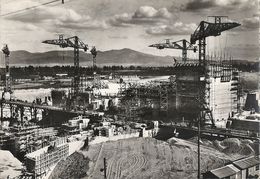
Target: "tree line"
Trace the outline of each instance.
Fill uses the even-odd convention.
[[[98,73],[98,74],[105,75],[111,74],[111,73],[119,75],[141,75],[139,76],[146,75],[152,76],[165,75],[170,75],[174,74],[174,67],[172,66],[158,67],[136,66],[127,66],[117,65],[119,66],[113,65],[115,66],[91,67],[80,67],[78,72],[82,75],[92,75],[94,71]],[[46,76],[51,76],[53,77],[57,75],[55,74],[67,74],[69,78],[70,76],[71,78],[74,74],[74,67],[69,65],[67,66],[35,66],[15,67],[15,66],[10,68],[10,72],[13,79],[25,78],[29,78],[33,75],[37,75],[41,77]],[[258,72],[259,68],[259,62],[244,62],[235,61],[234,63],[233,61],[233,66],[239,70],[245,72]],[[4,75],[5,70],[6,69],[2,68],[0,70],[0,75]]]

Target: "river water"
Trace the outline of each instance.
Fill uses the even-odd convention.
[[[46,88],[48,89],[42,88],[38,88],[40,89],[17,89],[13,91],[12,98],[14,99],[18,99],[24,101],[33,102],[36,98],[40,98],[43,102],[45,98],[46,97],[51,96],[51,91],[55,88]],[[63,88],[60,90],[64,90],[68,91],[68,88]],[[6,99],[8,99],[8,95],[7,93]],[[2,95],[2,92],[1,93]]]

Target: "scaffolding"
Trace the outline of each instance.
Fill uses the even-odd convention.
[[[50,146],[45,147],[33,152],[26,155],[25,158],[25,165],[28,172],[33,173],[35,178],[42,178],[42,177],[50,168],[52,166],[62,159],[66,158],[69,154],[69,146],[66,141],[66,138],[59,138]]]
[[[128,118],[136,118],[145,112],[141,109],[148,108],[157,109],[161,112],[167,113],[169,109],[169,96],[174,95],[175,95],[176,84],[174,79],[170,81],[152,81],[145,84],[137,84],[137,83],[128,87],[124,92],[123,89],[124,85],[121,90],[123,95],[121,102],[121,106],[125,109],[125,117]]]

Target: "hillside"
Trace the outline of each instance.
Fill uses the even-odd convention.
[[[125,49],[116,50],[102,51],[98,51],[97,61],[97,65],[101,66],[106,65],[134,65],[155,66],[165,66],[169,65],[173,63],[172,57],[168,56],[164,57],[147,54],[125,48]],[[13,66],[37,65],[73,65],[73,51],[52,51],[41,53],[32,53],[25,51],[12,51],[10,58],[10,64]],[[92,56],[81,51],[80,52],[80,64],[84,66],[92,65]]]

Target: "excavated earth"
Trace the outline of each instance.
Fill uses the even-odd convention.
[[[104,177],[102,170],[105,157],[107,161],[107,179],[150,179],[187,178],[196,178],[197,174],[197,144],[193,142],[175,138],[171,138],[166,142],[154,139],[155,138],[131,138],[128,139],[113,141],[92,145],[87,149],[82,150],[73,154],[64,161],[59,162],[52,173],[51,178],[74,178],[99,179]],[[231,157],[219,151],[214,148],[202,145],[201,148],[201,172],[221,166],[232,159]]]

